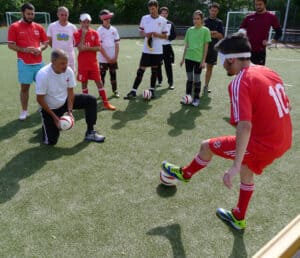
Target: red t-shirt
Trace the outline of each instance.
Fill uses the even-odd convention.
[[[14,43],[20,47],[32,47],[36,48],[40,47],[40,43],[48,42],[48,38],[44,29],[41,25],[34,22],[30,23],[27,23],[21,20],[14,23],[9,27],[8,34],[8,43]],[[38,64],[42,62],[42,55],[37,56],[29,53],[17,52],[17,57],[23,60],[24,63],[29,64]]]
[[[240,27],[241,28],[246,29],[247,33],[247,35],[251,44],[252,50],[253,52],[257,52],[264,51],[266,47],[262,44],[263,40],[268,40],[269,31],[272,26],[275,29],[279,28],[280,26],[279,22],[276,16],[268,11],[262,14],[258,14],[256,13],[248,15],[243,21]]]
[[[242,70],[228,86],[231,103],[231,118],[230,122],[235,125],[240,121],[251,121],[252,127],[248,148],[249,151],[258,155],[263,155],[275,158],[280,156],[291,147],[292,137],[292,128],[291,119],[289,111],[289,99],[285,93],[283,83],[279,76],[273,71],[263,66],[253,65]]]
[[[78,69],[81,70],[99,70],[99,67],[97,59],[97,52],[95,51],[80,51],[78,55]],[[88,47],[93,47],[100,46],[100,39],[98,34],[97,31],[89,28],[89,29],[86,34],[84,42],[84,45]],[[80,42],[82,33],[82,29],[80,29],[74,33],[74,38],[76,47]]]

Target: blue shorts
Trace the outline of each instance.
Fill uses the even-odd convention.
[[[29,65],[31,64],[25,64],[22,59],[18,59],[18,79],[20,84],[31,84],[35,79],[37,73],[44,65],[44,63]]]

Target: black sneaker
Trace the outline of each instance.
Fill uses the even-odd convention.
[[[105,138],[105,137],[99,134],[95,131],[94,130],[89,133],[87,132],[85,136],[85,140],[89,141],[100,142],[104,142]]]
[[[204,93],[206,94],[211,93],[211,90],[207,87],[209,86],[205,86],[204,89]]]
[[[154,99],[155,97],[155,91],[153,89],[149,89],[151,92],[151,99]]]
[[[135,91],[131,91],[123,98],[128,100],[132,99],[135,99],[136,97],[136,92]]]
[[[169,89],[172,90],[176,89],[175,88],[173,85],[169,85]]]
[[[120,98],[120,94],[116,91],[115,92],[114,90],[113,97],[118,98]]]

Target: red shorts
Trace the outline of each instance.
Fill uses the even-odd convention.
[[[100,71],[98,70],[79,70],[78,68],[77,80],[81,82],[87,82],[89,80],[97,81],[101,81]]]
[[[209,140],[209,146],[212,152],[216,155],[220,156],[224,158],[233,160],[235,158],[236,140],[236,136],[223,136],[221,137],[213,138]],[[263,155],[264,154],[259,155],[253,151],[248,151],[247,149],[242,162],[243,165],[247,165],[249,169],[253,171],[256,174],[261,174],[266,166],[272,163],[276,158],[277,157],[273,156],[267,155],[269,156]]]

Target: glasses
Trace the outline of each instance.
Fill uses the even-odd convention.
[[[193,18],[193,20],[200,20],[202,18]]]

